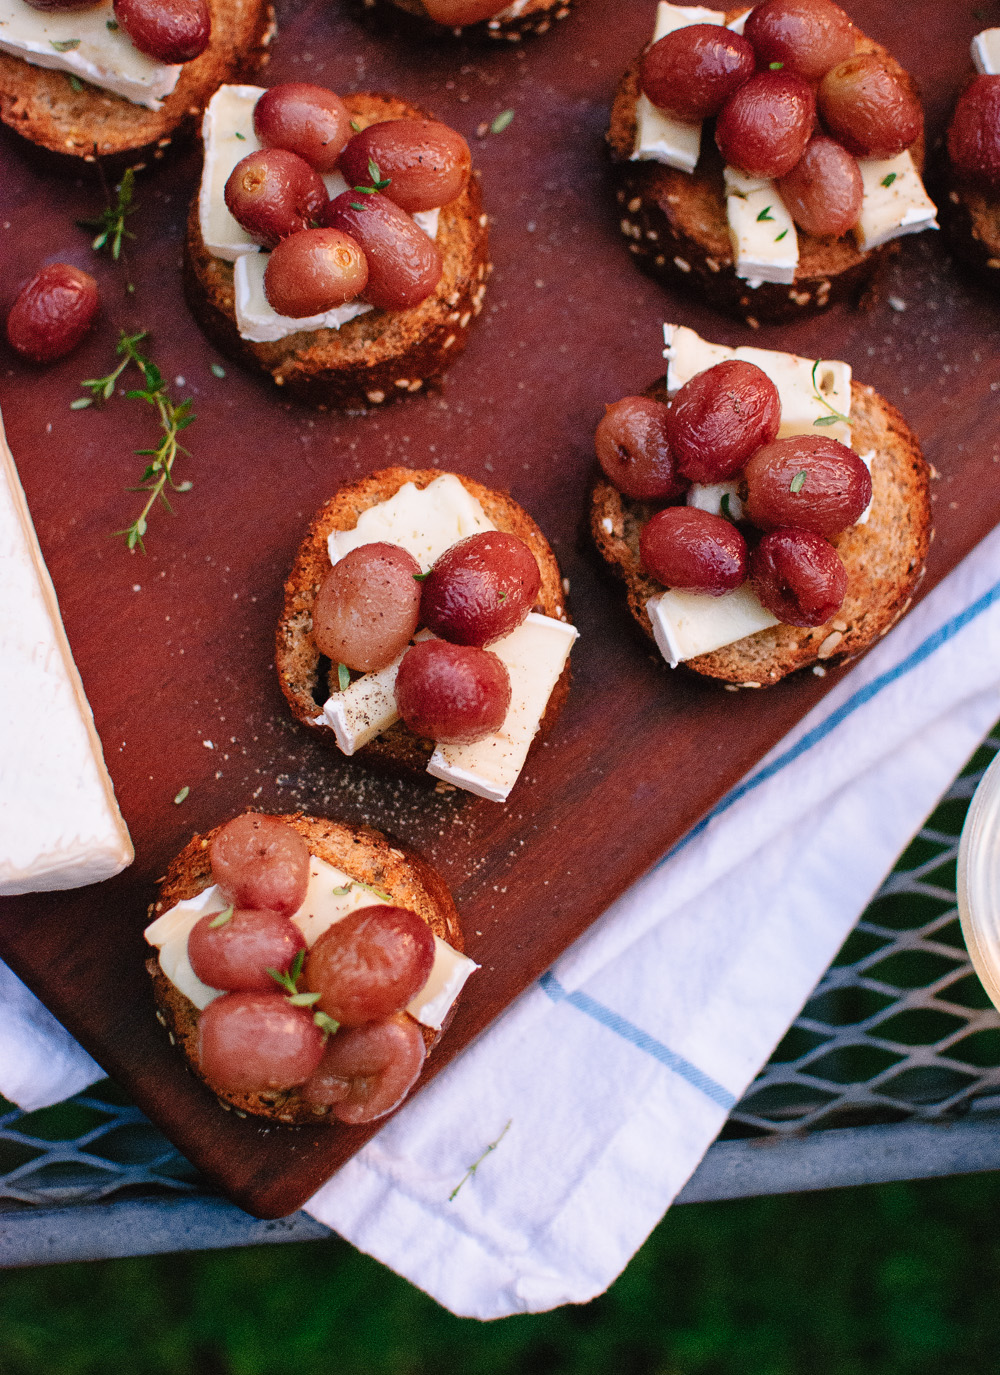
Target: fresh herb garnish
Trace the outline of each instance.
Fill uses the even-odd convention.
[[[387,902],[391,902],[392,900],[389,894],[383,890],[359,880],[355,880],[342,887],[337,887],[332,890],[333,895],[338,896],[347,896],[355,886],[369,892]]]
[[[289,995],[298,996],[297,981],[301,974],[305,957],[305,949],[300,949],[296,954],[287,972],[282,972],[267,966],[266,971]]]
[[[787,226],[780,234],[776,236],[775,241],[777,243],[784,239],[789,232]]]
[[[185,785],[179,790],[174,799],[174,805],[179,805],[183,803],[190,794],[190,785]]]
[[[81,40],[77,37],[76,39],[58,40],[50,40],[50,45],[57,51],[62,53],[76,49],[80,46]]]
[[[316,1026],[327,1036],[334,1034],[339,1030],[340,1023],[335,1020],[322,1011],[316,1011],[313,1016],[313,1020]]]
[[[99,252],[106,248],[110,250],[112,258],[117,262],[120,256],[124,239],[134,239],[135,235],[125,227],[125,221],[137,208],[134,203],[134,171],[130,168],[125,171],[120,183],[115,187],[116,197],[114,204],[109,204],[97,219],[77,221],[79,227],[100,230],[91,245],[94,251]]]
[[[490,124],[490,132],[494,134],[499,134],[505,131],[511,124],[514,118],[515,114],[513,109],[506,109],[497,115]]]
[[[224,379],[226,375],[224,367],[217,363],[212,363],[210,366],[210,370],[215,377],[220,379]]]
[[[348,667],[342,662],[338,664],[338,683],[340,691],[344,691],[350,684],[350,673]]]
[[[350,202],[350,207],[356,210],[361,211],[365,208],[364,207],[363,203]]]
[[[354,120],[350,120],[350,128],[356,133],[360,133],[363,127]]]
[[[818,384],[816,374],[822,360],[817,360],[813,366],[811,375],[815,398],[831,413],[813,420],[813,426],[829,426],[841,421],[849,425],[850,421],[849,416],[837,411],[822,394]]]
[[[897,178],[898,173],[892,172],[882,179],[880,184],[886,188],[890,187]]]
[[[234,131],[235,138],[241,141],[246,141],[246,136],[242,133],[238,131]]]
[[[512,1119],[509,1119],[497,1139],[489,1144],[478,1159],[469,1167],[461,1180],[448,1197],[449,1202],[453,1201],[464,1184],[473,1177],[478,1168],[490,1153],[495,1150],[503,1139],[512,1124]]]
[[[784,68],[784,63],[779,61],[774,61],[769,64],[769,70],[774,71],[780,70]]]
[[[382,178],[379,166],[371,156],[368,161],[368,170],[371,181],[371,185],[357,185],[352,188],[357,192],[368,195],[375,195],[391,184],[391,178]],[[360,205],[354,208],[361,209]]]
[[[774,217],[771,213],[772,206],[768,205],[756,216],[757,222],[773,221]]]
[[[731,523],[735,523],[735,518],[732,513],[730,504],[732,495],[728,492],[724,492],[720,501],[720,513],[724,519]]]
[[[120,26],[116,19],[110,19],[106,21],[106,28],[110,31],[114,32],[119,30]]]
[[[232,919],[234,912],[234,906],[231,902],[227,907],[220,912],[209,922],[209,929],[218,929],[225,925]]]
[[[807,470],[799,470],[792,479],[789,488],[790,492],[797,495],[802,489],[805,484],[807,477]]]
[[[421,582],[425,580],[429,577],[431,569],[426,572],[422,572],[414,575],[412,575],[415,581]]]
[[[84,84],[74,75],[70,74],[68,79],[71,89],[78,94],[84,90]]]

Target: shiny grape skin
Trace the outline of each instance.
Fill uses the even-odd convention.
[[[320,1066],[300,1090],[306,1102],[333,1106],[333,1116],[346,1123],[356,1125],[375,1121],[389,1113],[403,1101],[419,1076],[425,1057],[425,1043],[419,1027],[411,1017],[400,1015],[355,1029],[340,1031],[329,1039]]]
[[[681,121],[696,122],[716,115],[732,94],[753,75],[756,66],[753,48],[745,38],[716,24],[693,24],[674,31],[659,40],[648,49],[641,60],[639,81],[642,91],[655,106],[667,110]]]
[[[281,239],[308,228],[318,219],[327,203],[326,188],[319,174],[297,155],[284,149],[270,148],[253,152],[238,162],[227,180],[224,193],[227,207],[237,221],[264,248],[274,248]]]
[[[345,103],[334,92],[319,86],[302,82],[286,82],[268,89],[258,100],[253,113],[254,131],[263,147],[281,147],[298,155],[320,174],[335,171],[341,153],[351,136],[351,119]]]
[[[860,217],[863,195],[863,182],[856,158],[834,140],[822,135],[814,135],[800,160],[792,170],[778,181],[778,189],[782,199],[797,225],[806,232],[821,237],[841,237],[856,225]]]
[[[264,274],[264,292],[269,303],[279,315],[299,319],[320,315],[359,297],[368,282],[367,259],[359,244],[342,231],[325,228],[310,228],[293,233],[279,241],[271,252]]]
[[[219,912],[206,914],[193,927],[188,938],[188,958],[197,977],[210,987],[230,991],[275,992],[277,987],[267,968],[286,972],[299,950],[305,950],[306,942],[299,928],[282,913],[256,909],[236,908],[229,920],[219,926],[211,925],[219,919]]]
[[[21,356],[37,363],[49,363],[68,354],[78,345],[93,323],[99,304],[97,283],[90,274],[70,264],[54,263],[44,267],[21,289],[8,315],[6,327],[8,342]]]
[[[265,909],[292,916],[304,902],[308,884],[310,855],[305,840],[290,826],[279,818],[255,813],[246,813],[228,822],[212,839],[209,854],[214,879],[228,900],[240,907]]]
[[[746,542],[738,529],[722,517],[693,507],[675,506],[658,511],[643,527],[640,534],[640,555],[644,568],[664,586],[719,596],[736,589],[746,580]]]
[[[812,88],[800,76],[782,71],[760,71],[745,82],[727,102],[718,116],[716,127],[716,144],[728,164],[751,176],[775,180],[792,170],[804,152],[815,124],[816,103]]]
[[[608,405],[595,433],[595,448],[598,460],[605,475],[625,496],[640,500],[675,500],[687,489],[688,482],[680,473],[667,437],[668,405],[644,396],[627,397]]]
[[[372,180],[369,161],[377,166],[380,180],[389,179],[389,185],[383,188],[383,194],[409,214],[447,205],[463,191],[471,171],[471,152],[464,138],[448,126],[438,121],[423,119],[398,119],[374,123],[351,138],[340,158],[340,169],[349,186],[371,186]]]
[[[233,1094],[285,1090],[304,1083],[316,1070],[322,1059],[325,1037],[315,1023],[311,1009],[292,1006],[282,993],[231,992],[214,999],[201,1013],[198,1023],[198,1059],[202,1073],[216,1091]]]
[[[344,1026],[353,1027],[380,1020],[402,1010],[427,983],[435,958],[435,941],[430,927],[415,913],[399,906],[374,905],[358,909],[335,923],[317,939],[307,956],[303,972],[303,987],[321,995],[316,1007]]]
[[[948,152],[953,165],[957,171],[983,180],[992,185],[1000,185],[1000,75],[980,75],[975,77],[959,98],[947,135]]]
[[[428,17],[435,22],[454,27],[475,23],[496,16],[505,7],[501,0],[423,0],[423,6]]]
[[[824,77],[817,92],[820,113],[831,134],[850,152],[861,158],[886,159],[899,154],[917,139],[923,129],[923,117],[920,103],[907,85],[875,55],[860,54],[834,67]]]
[[[856,453],[835,439],[818,435],[780,439],[756,452],[747,463],[744,473],[746,496],[743,500],[746,518],[765,531],[794,526],[830,539],[855,523],[872,499],[872,480],[866,465]]]
[[[781,62],[785,70],[796,73],[809,81],[818,81],[830,68],[854,55],[857,31],[846,12],[830,0],[765,0],[751,11],[743,33],[754,47],[760,67],[769,67],[772,62]]]
[[[847,588],[847,572],[835,549],[819,535],[798,528],[784,528],[765,534],[749,555],[749,576],[753,589],[763,606],[784,623],[800,627],[816,627],[824,624],[841,608]]]
[[[417,735],[443,743],[472,743],[496,732],[502,726],[511,702],[510,678],[504,663],[494,653],[473,646],[455,645],[442,640],[426,640],[407,650],[400,664],[395,687],[397,708],[406,726]]]
[[[321,653],[351,669],[367,672],[386,668],[403,652],[417,629],[421,599],[420,564],[405,550],[394,544],[377,542],[355,548],[338,561],[323,578],[313,609],[313,637]]]
[[[369,195],[348,190],[330,202],[320,216],[321,224],[344,231],[360,244],[368,260],[369,277],[363,298],[376,307],[387,310],[404,310],[418,305],[435,291],[442,274],[443,264],[438,248],[407,213],[381,193]]]
[[[776,438],[780,424],[780,402],[776,386],[759,367],[743,360],[727,360],[696,375],[683,386],[675,397],[667,419],[668,438],[681,472],[693,483],[716,483],[728,479],[741,470],[752,453]]]
[[[141,52],[159,62],[170,64],[184,63],[198,57],[208,46],[211,34],[211,17],[207,0],[114,0],[114,15],[135,47]]]
[[[475,533],[451,546],[437,561],[423,583],[420,606],[420,621],[434,634],[453,643],[482,648],[516,629],[525,619],[537,600],[541,579],[537,561],[527,544],[516,536],[500,531]]]

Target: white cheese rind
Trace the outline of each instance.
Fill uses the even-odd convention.
[[[392,726],[399,717],[394,693],[396,677],[402,658],[402,653],[391,665],[379,671],[367,673],[351,682],[347,688],[332,695],[325,703],[320,723],[329,726],[334,732],[338,747],[346,755],[352,755],[377,736]]]
[[[882,160],[862,159],[858,161],[864,187],[861,214],[855,233],[860,249],[868,251],[896,238],[928,229],[937,229],[936,207],[927,194],[909,151],[905,151],[895,157]]]
[[[38,11],[21,0],[0,0],[0,49],[37,67],[64,71],[142,107],[156,111],[175,88],[183,66],[159,63],[139,51],[116,22],[110,0],[93,8],[76,12]],[[76,43],[61,51],[54,44]],[[109,30],[109,21],[117,25]]]
[[[133,861],[133,848],[117,805],[90,709],[61,620],[56,595],[41,552],[0,417],[0,605],[4,606],[0,639],[0,895],[75,888],[111,877]]]
[[[657,646],[671,667],[702,654],[711,652],[743,638],[779,624],[779,620],[763,607],[748,585],[744,585],[734,591],[718,597],[672,589],[656,594],[646,604]]]
[[[866,525],[869,521],[874,499],[874,494],[865,509],[854,524],[858,525]],[[876,451],[872,450],[858,455],[858,456],[868,469],[871,474],[874,460],[876,455]]]
[[[692,483],[686,495],[686,505],[716,515],[722,515],[737,522],[743,518],[743,505],[738,496],[738,482],[722,482],[715,484],[702,484]],[[726,513],[722,510],[723,498],[728,498]]]
[[[454,474],[443,474],[421,489],[411,482],[404,484],[393,496],[361,513],[354,528],[346,531],[333,530],[328,537],[328,550],[332,565],[353,549],[372,542],[386,542],[399,545],[411,554],[426,572],[450,546],[469,535],[495,529],[480,504]]]
[[[979,74],[988,75],[1000,73],[1000,28],[990,28],[981,32],[974,37],[971,44],[971,54],[974,65]]]
[[[190,931],[204,915],[224,910],[226,903],[217,886],[212,884],[193,898],[179,903],[156,919],[143,933],[148,943],[157,948],[160,967],[176,988],[201,1011],[223,991],[211,987],[196,977],[187,954]],[[291,919],[300,929],[308,947],[312,947],[330,927],[361,907],[385,904],[386,899],[317,856],[311,854],[309,880],[305,900]],[[427,982],[405,1008],[418,1022],[438,1030],[470,974],[480,967],[435,935],[435,959]]]
[[[636,107],[636,143],[630,160],[651,160],[689,173],[694,171],[700,154],[701,120],[693,123],[681,120],[658,108],[645,95],[640,94]],[[725,13],[702,7],[676,6],[662,1],[658,6],[653,38],[654,43],[670,33],[693,24],[724,24]]]
[[[724,174],[727,212],[736,276],[747,280],[751,289],[763,283],[793,284],[799,259],[797,234],[794,223],[773,181],[750,177],[732,167],[725,167]]]
[[[491,801],[504,802],[517,781],[553,690],[564,669],[578,632],[574,627],[556,619],[531,612],[522,626],[488,647],[506,664],[511,682],[511,704],[501,729],[483,740],[467,745],[438,743],[426,770],[434,777],[452,783]]]

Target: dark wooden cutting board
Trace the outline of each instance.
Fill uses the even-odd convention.
[[[427,1072],[435,1074],[720,798],[838,679],[807,674],[767,692],[733,692],[666,668],[640,639],[582,537],[594,427],[605,402],[642,388],[661,373],[662,320],[686,323],[711,339],[845,359],[905,413],[939,473],[927,590],[1000,519],[1000,299],[956,270],[939,235],[904,241],[881,304],[865,315],[840,309],[812,321],[753,332],[649,281],[634,267],[619,231],[601,142],[615,80],[652,29],[653,1],[579,0],[579,11],[539,41],[483,47],[415,40],[393,17],[363,17],[325,0],[283,4],[267,82],[304,78],[342,90],[393,90],[431,109],[470,138],[492,220],[493,277],[478,326],[440,395],[423,395],[365,417],[310,412],[215,355],[187,314],[179,274],[184,217],[200,171],[196,146],[141,178],[126,265],[95,258],[75,220],[99,211],[104,199],[95,175],[39,168],[24,143],[4,129],[0,211],[6,296],[44,260],[74,260],[99,274],[105,307],[98,331],[77,354],[49,370],[30,370],[2,354],[3,416],[138,858],[116,881],[70,893],[2,900],[0,953],[212,1182],[250,1211],[269,1217],[293,1211],[372,1134],[360,1128],[279,1129],[222,1111],[188,1073],[154,1019],[141,934],[157,877],[184,840],[249,805],[276,812],[299,809],[374,823],[426,854],[454,887],[471,954],[482,964]],[[452,468],[509,491],[541,522],[571,583],[571,611],[580,629],[570,702],[505,806],[379,777],[308,740],[290,721],[275,680],[271,651],[283,580],[311,514],[341,481],[393,463]],[[178,398],[191,395],[198,418],[177,476],[193,479],[193,490],[152,516],[145,558],[110,536],[138,512],[136,450],[155,437],[151,414],[118,397],[102,411],[70,411],[80,380],[109,371],[119,326],[150,329],[149,346]],[[1000,18],[1000,10],[920,0],[899,7],[854,0],[853,15],[913,72],[925,93],[932,152],[965,71],[971,34]],[[505,133],[477,137],[475,131],[507,108],[515,114]]]

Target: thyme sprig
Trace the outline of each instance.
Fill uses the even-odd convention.
[[[818,385],[816,376],[821,360],[817,360],[813,366],[811,375],[813,388],[816,399],[826,408],[829,414],[818,418],[813,422],[813,426],[829,426],[839,422],[850,424],[849,416],[837,411],[823,395]]]
[[[512,1119],[509,1119],[498,1137],[488,1145],[478,1159],[469,1166],[465,1174],[449,1195],[447,1201],[452,1202],[466,1182],[473,1177],[479,1167],[487,1157],[491,1153],[498,1147],[512,1124]]]
[[[387,902],[392,902],[390,895],[382,889],[359,880],[353,880],[342,886],[332,888],[333,896],[346,896],[355,887],[369,892]]]
[[[322,995],[318,992],[299,992],[296,987],[302,972],[306,950],[299,949],[287,972],[281,972],[269,966],[266,971],[285,991],[288,1001],[292,1006],[312,1008]],[[313,1012],[313,1021],[326,1038],[336,1033],[341,1024],[324,1012],[317,1010]]]
[[[100,231],[92,241],[92,249],[98,253],[108,248],[114,261],[118,261],[124,239],[134,239],[135,235],[126,227],[126,218],[138,209],[134,202],[134,171],[129,167],[115,188],[115,202],[107,206],[98,218],[78,221],[79,227]]]
[[[368,161],[368,170],[371,181],[369,185],[355,185],[352,190],[363,194],[373,195],[381,191],[391,184],[391,178],[383,178],[379,166],[374,158],[370,157]]]
[[[144,385],[126,392],[126,398],[144,401],[157,412],[162,436],[155,448],[136,450],[137,454],[149,459],[138,485],[127,490],[147,493],[147,498],[138,516],[131,525],[114,533],[125,538],[129,549],[145,552],[144,537],[147,532],[150,511],[158,499],[172,514],[173,508],[167,496],[167,489],[177,492],[187,492],[192,486],[191,480],[174,481],[173,467],[178,454],[189,454],[177,436],[195,420],[189,398],[176,405],[170,398],[167,386],[156,364],[140,350],[139,345],[146,336],[145,331],[130,336],[123,329],[116,349],[122,362],[105,377],[85,380],[81,385],[91,393],[71,403],[71,409],[81,409],[112,398],[119,377],[131,363],[141,371]]]

